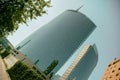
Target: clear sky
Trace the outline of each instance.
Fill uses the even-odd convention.
[[[68,9],[76,9],[82,5],[84,5],[84,7],[79,11],[81,12],[91,19],[96,25],[97,27],[93,33],[89,37],[81,47],[80,49],[83,48],[84,45],[89,44],[93,44],[95,43],[97,47],[99,55],[99,60],[97,65],[90,77],[89,80],[100,80],[101,77],[105,68],[106,68],[107,64],[116,57],[120,57],[120,37],[119,33],[120,31],[120,0],[52,0],[52,7],[47,9],[48,13],[49,14],[46,14],[41,17],[40,17],[36,20],[28,21],[28,25],[26,28],[26,25],[22,24],[21,24],[19,29],[12,35],[7,38],[13,43],[14,47],[15,46],[24,39],[28,36],[33,32],[39,28],[43,25],[51,20],[64,11]],[[61,71],[58,73],[62,73],[62,69]],[[65,68],[65,67],[66,66],[62,67]],[[75,56],[77,53],[76,51],[76,53]]]

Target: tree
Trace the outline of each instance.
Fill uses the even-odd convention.
[[[45,8],[48,7],[50,7],[50,0],[46,1],[47,0],[0,0],[0,37],[7,35],[10,35],[8,34],[12,33],[18,29],[20,23],[23,23],[28,24],[26,23],[27,21],[28,20],[35,19],[39,16],[42,16],[45,12],[46,14],[46,12]]]
[[[51,76],[53,72],[51,74],[51,71],[56,67],[59,62],[58,60],[53,60],[52,62],[47,68],[44,72],[47,76],[50,72]]]
[[[17,61],[19,62],[16,62],[14,66],[7,70],[8,74],[9,73],[11,80],[47,80],[43,78],[42,75],[39,74],[28,66],[21,62],[22,61]]]

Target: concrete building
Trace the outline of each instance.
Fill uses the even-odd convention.
[[[5,53],[2,51],[7,51],[5,50],[9,51],[10,54],[6,57],[5,56],[4,61],[6,64],[8,69],[10,69],[19,59],[21,61],[29,67],[33,69],[37,72],[41,74],[43,75],[41,76],[43,76],[47,79],[45,80],[49,80],[50,79],[49,75],[46,75],[42,72],[44,71],[39,70],[41,69],[39,68],[32,62],[30,62],[32,61],[25,56],[27,55],[25,55],[21,52],[15,49],[14,47],[6,37],[2,37],[0,40],[0,54]]]
[[[13,56],[19,60],[23,60],[21,61],[23,62],[31,68],[35,65],[27,58],[26,57],[24,54],[17,50],[15,48],[11,43],[6,37],[2,37],[0,40],[0,49],[2,49],[1,52],[5,51],[5,50],[9,51],[12,55],[15,55]],[[11,55],[10,54],[10,56],[11,56]],[[11,61],[12,61],[12,60],[11,59]],[[14,63],[14,60],[13,61]]]
[[[3,47],[7,50],[15,49],[14,48],[14,47],[9,41],[6,37],[2,37],[1,39],[0,37],[0,45]]]
[[[76,49],[80,47],[80,46],[92,32],[96,27],[94,23],[88,18],[83,14],[77,11],[73,10],[67,10],[48,23],[38,30],[36,31],[20,43],[17,47],[17,49],[18,49],[23,53],[34,63],[38,60],[40,61],[36,64],[43,72],[51,63],[53,60],[57,60],[59,61],[58,65],[54,68],[53,72],[56,73],[63,65],[68,59],[75,51]]]
[[[95,45],[91,46],[93,45],[88,45],[86,46],[85,46],[75,59],[73,61],[71,64],[64,73],[61,77],[61,79],[59,80],[88,80],[89,77],[96,65],[98,60],[98,53]]]
[[[120,80],[120,58],[115,59],[117,58],[115,58],[112,62],[110,62],[105,70],[103,75],[101,79],[102,80]]]

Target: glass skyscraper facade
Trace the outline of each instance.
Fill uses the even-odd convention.
[[[41,28],[36,31],[24,40],[19,44],[18,44],[17,48],[24,54],[34,63],[43,71],[51,64],[53,60],[58,60],[58,65],[52,71],[56,73],[59,70],[68,59],[75,51],[76,49],[80,47],[80,46],[86,39],[96,27],[94,23],[87,17],[83,14],[77,11],[73,10],[67,10],[45,25]],[[37,60],[37,64],[36,62]]]
[[[95,45],[91,46],[93,45],[88,45],[86,46],[85,46],[79,54],[74,60],[73,62],[68,68],[63,75],[61,79],[62,80],[88,80],[88,79],[90,75],[94,69],[98,61],[98,53],[97,49]]]

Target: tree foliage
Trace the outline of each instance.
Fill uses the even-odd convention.
[[[42,77],[43,76],[39,74],[30,68],[26,65],[24,64],[20,61],[18,61],[13,67],[7,70],[8,74],[9,73],[11,80],[46,80]]]
[[[58,60],[56,60],[52,61],[52,62],[47,68],[44,72],[47,76],[50,72],[51,73],[52,70],[56,67],[59,62]]]
[[[9,55],[10,53],[6,50],[5,52],[1,54],[1,56],[3,59]]]
[[[27,20],[34,19],[32,18],[36,19],[36,17],[41,16],[42,16],[42,14],[46,13],[46,12],[45,8],[48,7],[50,7],[50,0],[49,1],[43,0],[0,0],[0,37],[6,35],[7,35],[17,30],[18,28],[19,23],[25,23],[26,25]]]

